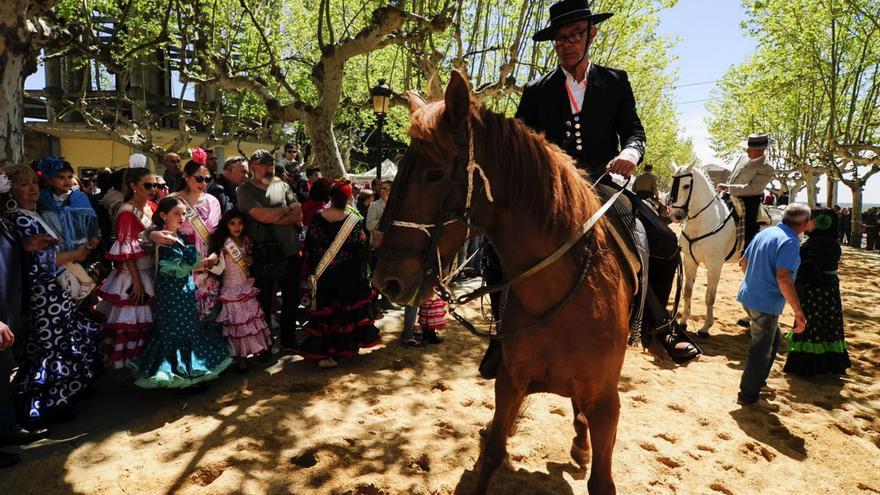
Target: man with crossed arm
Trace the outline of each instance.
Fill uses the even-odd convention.
[[[301,206],[288,183],[275,177],[274,157],[267,150],[257,150],[250,156],[249,163],[253,179],[242,184],[237,191],[238,208],[251,218],[247,228],[254,245],[253,253],[255,260],[252,273],[261,292],[258,297],[268,323],[271,329],[271,311],[277,282],[282,295],[281,338],[282,348],[295,349],[298,345],[296,339],[297,311],[300,300],[300,270],[301,266],[300,243],[296,225],[302,221]],[[277,259],[266,259],[268,253],[276,253]],[[277,246],[270,249],[265,246]],[[276,248],[280,242],[280,250]]]

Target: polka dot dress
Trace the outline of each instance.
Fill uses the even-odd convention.
[[[196,290],[192,274],[193,268],[198,264],[200,257],[195,247],[176,244],[169,247],[161,247],[159,253],[160,258],[158,274],[156,278],[156,303],[154,309],[155,329],[140,358],[131,366],[137,377],[135,384],[143,388],[184,388],[205,381],[215,379],[231,362],[229,345],[216,324],[200,324],[196,301]]]

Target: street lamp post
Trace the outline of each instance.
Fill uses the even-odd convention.
[[[377,166],[377,180],[381,183],[381,170],[383,158],[384,138],[384,134],[383,130],[387,113],[391,99],[392,91],[390,87],[386,84],[385,79],[379,79],[378,85],[371,89],[371,93],[374,112],[377,118],[377,124],[379,135],[380,146],[379,160]]]

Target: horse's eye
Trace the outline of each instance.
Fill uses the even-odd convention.
[[[685,185],[684,184],[683,189],[685,189],[685,190],[690,188],[690,185]]]
[[[425,174],[425,178],[426,182],[430,183],[434,183],[438,182],[443,178],[444,174],[443,170],[435,169],[430,169]]]

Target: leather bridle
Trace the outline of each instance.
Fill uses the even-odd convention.
[[[455,141],[460,151],[457,156],[448,185],[442,196],[440,208],[431,224],[402,220],[393,220],[403,199],[401,188],[394,187],[388,204],[379,225],[379,230],[386,233],[393,227],[414,229],[422,232],[430,239],[427,247],[423,251],[392,249],[383,249],[383,257],[417,257],[421,260],[422,278],[417,285],[421,286],[425,276],[435,278],[443,290],[451,295],[447,285],[458,272],[453,270],[444,276],[442,261],[439,249],[439,242],[447,226],[460,222],[465,224],[468,238],[472,229],[472,219],[475,210],[473,202],[482,193],[490,203],[494,203],[489,181],[484,171],[474,158],[474,136],[469,123],[463,131],[457,134]],[[406,184],[412,171],[415,158],[412,148],[409,149],[400,165],[399,184]],[[453,203],[457,194],[463,187],[466,192],[463,207]]]
[[[441,256],[439,250],[439,240],[447,226],[459,222],[464,222],[469,237],[474,213],[474,199],[481,194],[485,195],[490,204],[494,204],[490,183],[484,171],[474,158],[474,135],[470,122],[463,131],[456,135],[456,143],[461,151],[454,165],[451,179],[441,201],[441,207],[432,223],[421,223],[402,220],[394,220],[403,195],[399,187],[392,188],[392,195],[380,221],[379,230],[386,233],[393,227],[415,229],[427,234],[430,244],[422,251],[383,248],[383,258],[420,257],[423,270],[418,286],[421,287],[425,277],[432,277],[439,287],[437,294],[447,304],[452,315],[473,333],[485,336],[455,312],[456,305],[461,305],[488,294],[504,290],[544,269],[557,261],[590,232],[595,225],[624,191],[626,186],[616,193],[600,208],[560,247],[540,262],[527,270],[501,283],[481,288],[456,298],[448,285],[458,271],[452,270],[444,277]],[[542,324],[553,318],[572,298],[588,274],[593,252],[594,236],[588,236],[587,251],[581,263],[578,276],[565,296],[541,316],[516,331]],[[411,147],[402,161],[395,183],[406,184],[413,169],[414,154]],[[452,199],[459,188],[465,188],[465,203],[463,208],[451,204]],[[504,331],[504,338],[513,335],[514,331]],[[496,333],[493,338],[501,338]]]
[[[696,264],[696,259],[693,253],[693,245],[697,242],[719,233],[733,216],[735,210],[732,208],[721,224],[711,231],[705,234],[692,238],[688,236],[684,229],[688,221],[695,219],[712,205],[715,200],[719,198],[720,192],[715,194],[704,207],[699,210],[696,214],[692,216],[688,215],[690,202],[693,190],[693,173],[689,173],[673,177],[670,194],[666,203],[672,208],[684,210],[685,216],[685,223],[681,231],[681,235],[688,241],[689,255]],[[677,199],[681,178],[691,178],[687,198],[682,206],[673,204]],[[735,241],[732,249],[725,259],[727,261],[735,253],[738,241]]]

